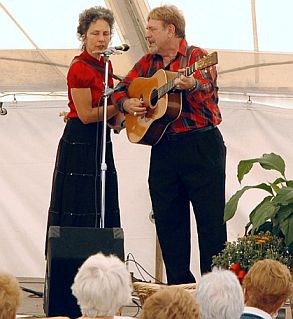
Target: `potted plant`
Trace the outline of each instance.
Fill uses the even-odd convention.
[[[245,233],[257,234],[261,231],[268,231],[272,234],[284,239],[284,242],[290,253],[293,253],[293,180],[288,180],[285,175],[285,162],[281,156],[273,153],[268,154],[263,154],[262,157],[244,160],[241,160],[238,165],[237,176],[239,183],[242,182],[244,175],[250,172],[254,164],[259,164],[264,170],[274,170],[280,173],[280,176],[272,182],[262,183],[257,185],[245,186],[239,190],[230,198],[225,207],[224,218],[225,223],[235,215],[240,198],[247,190],[254,189],[261,189],[268,193],[254,209],[249,213],[249,221],[245,228]]]
[[[251,266],[259,260],[266,259],[272,259],[277,260],[286,265],[291,270],[293,266],[293,258],[285,244],[283,238],[273,235],[269,232],[261,232],[257,234],[249,234],[231,242],[226,242],[225,247],[217,256],[213,256],[212,265],[223,269],[229,269],[235,272],[240,282],[241,283]]]

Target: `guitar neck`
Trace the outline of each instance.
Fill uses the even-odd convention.
[[[193,74],[196,70],[200,70],[209,67],[218,63],[217,51],[212,53],[202,58],[190,66],[185,68],[185,70],[184,75],[188,77],[189,76]],[[158,89],[158,98],[160,98],[175,88],[175,79],[179,77],[182,73],[178,72],[176,77],[175,77],[159,88]]]

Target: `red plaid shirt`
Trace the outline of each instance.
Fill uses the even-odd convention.
[[[178,119],[172,123],[168,128],[168,133],[176,133],[185,132],[193,129],[200,128],[210,125],[218,125],[222,120],[220,111],[218,105],[218,100],[217,73],[215,65],[207,70],[196,70],[193,75],[198,80],[199,84],[197,91],[182,90],[182,111]],[[164,67],[162,55],[154,54],[146,54],[135,64],[133,68],[124,79],[116,86],[116,91],[112,96],[112,100],[114,104],[118,105],[119,109],[123,112],[123,102],[128,98],[127,93],[127,88],[132,81],[138,77],[151,77],[158,69],[164,69],[177,72],[180,68],[180,63],[182,56],[186,56],[186,52],[188,47],[186,40],[182,38],[176,58],[166,67]],[[188,66],[193,64],[207,54],[206,50],[197,47],[193,48],[188,59]]]

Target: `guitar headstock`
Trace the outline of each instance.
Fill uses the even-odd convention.
[[[211,53],[197,61],[196,64],[196,68],[200,70],[214,65],[218,63],[218,57],[217,52],[213,52]]]

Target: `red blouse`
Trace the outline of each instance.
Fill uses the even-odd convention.
[[[104,73],[96,69],[92,66],[86,63],[85,61],[79,60],[80,61],[73,62],[70,67],[67,76],[68,96],[70,112],[68,113],[68,117],[73,118],[78,117],[76,109],[72,99],[71,88],[90,88],[92,96],[92,107],[96,107],[102,104],[101,97],[103,96],[104,88]],[[80,55],[74,57],[73,61],[80,58],[92,61],[99,66],[105,68],[105,63],[103,55],[99,61],[90,55],[84,50]],[[113,88],[113,79],[109,76],[108,85],[111,88]],[[109,73],[113,73],[111,61],[109,61]]]

